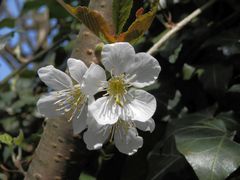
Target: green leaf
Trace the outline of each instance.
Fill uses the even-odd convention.
[[[79,180],[96,180],[96,178],[92,176],[85,173],[81,173],[81,176],[80,174]]]
[[[19,128],[19,121],[18,121],[16,116],[12,116],[10,117],[2,118],[0,122],[1,126],[3,127],[5,131],[10,132],[12,132]]]
[[[240,54],[240,50],[239,37],[240,39],[239,31],[239,27],[235,27],[230,29],[222,31],[221,33],[216,33],[216,35],[211,38],[208,39],[202,46],[202,48],[209,47],[213,48],[212,47],[214,46],[217,47],[218,51],[221,51],[223,55],[227,56],[231,56],[236,54]]]
[[[226,112],[218,114],[215,118],[224,121],[225,124],[228,131],[233,131],[240,130],[240,124],[238,122],[240,121],[235,120],[234,115],[232,111],[228,111],[230,112]]]
[[[113,11],[112,9],[113,15],[113,21],[115,25],[116,30],[116,34],[120,34],[121,33],[124,26],[126,22],[129,17],[133,3],[133,0],[120,0],[122,1],[117,0],[113,0]]]
[[[20,130],[19,135],[17,137],[13,138],[13,140],[14,144],[18,146],[22,144],[20,143],[22,143],[24,139],[24,135],[22,130]]]
[[[12,145],[13,144],[13,140],[12,136],[8,135],[10,134],[5,133],[3,134],[1,134],[0,137],[0,143],[7,144],[8,145]]]
[[[174,97],[174,98],[169,100],[168,103],[168,107],[167,105],[168,110],[171,110],[175,108],[173,107],[176,107],[180,101],[182,95],[180,91],[178,90],[177,89]]]
[[[232,86],[227,90],[230,92],[236,93],[240,93],[240,84],[236,84]]]
[[[181,44],[175,49],[173,54],[169,56],[169,62],[173,64],[175,63],[178,58],[183,46],[183,44]]]
[[[226,125],[229,121],[230,116],[227,116],[227,123],[226,120],[226,115],[222,114],[216,117],[210,115],[198,114],[193,114],[195,115],[190,115],[178,120],[177,121],[181,128],[178,128],[175,132],[176,144],[178,149],[185,157],[194,170],[200,180],[223,180],[239,167],[240,163],[240,145],[233,141],[233,131],[229,131]],[[231,123],[235,122],[233,119]]]
[[[183,73],[183,79],[186,80],[190,80],[195,70],[195,68],[194,67],[189,65],[185,63],[183,67],[183,71],[182,69]]]
[[[9,91],[7,92],[1,92],[0,97],[0,101],[5,103],[6,105],[10,105],[11,103],[16,97],[17,96],[15,92]]]
[[[216,64],[210,64],[206,66],[202,67],[202,68],[204,71],[200,78],[201,82],[203,83],[204,89],[211,93],[212,93],[212,95],[220,97],[225,93],[228,88],[228,84],[232,76],[233,71],[233,67],[228,65],[218,63]]]
[[[183,171],[187,169],[187,168],[190,169],[188,164],[182,155],[177,151],[176,146],[174,139],[175,138],[171,136],[171,137],[166,140],[168,141],[160,141],[149,154],[148,157],[149,170],[147,180],[155,180],[174,179],[178,179],[173,177],[187,177],[183,175]],[[170,178],[168,176],[170,173],[176,175]],[[191,170],[187,171],[188,175],[188,177],[191,172]]]
[[[29,0],[25,2],[23,8],[22,12],[23,11],[25,11],[25,12],[30,10],[37,9],[42,6],[46,4],[44,3],[46,2],[42,1]]]
[[[9,18],[7,18],[0,21],[0,28],[7,27],[11,28],[15,27],[15,19]]]

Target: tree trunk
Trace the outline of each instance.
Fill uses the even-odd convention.
[[[38,146],[35,151],[33,158],[26,175],[24,180],[57,180],[66,179],[73,180],[78,179],[80,173],[82,168],[88,160],[88,158],[91,154],[91,152],[87,151],[84,143],[80,137],[73,137],[72,124],[67,121],[67,117],[60,117],[62,118],[50,119],[46,120],[46,124],[44,128],[44,131]],[[98,38],[93,34],[84,26],[82,25],[74,48],[72,52],[71,57],[83,60],[88,66],[92,62],[98,62],[98,60],[95,56],[94,51],[96,45],[100,42]],[[98,11],[106,18],[107,22],[113,22],[112,21],[112,0],[91,0],[88,8],[94,9]],[[111,23],[111,28],[114,25]]]

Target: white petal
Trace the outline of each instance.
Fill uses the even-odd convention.
[[[44,67],[43,67],[38,70],[38,74],[40,78],[46,85],[55,90],[60,90],[67,89],[71,87],[72,87],[72,83],[71,79],[68,75],[61,71],[55,68],[51,65],[48,66]]]
[[[134,90],[130,92],[133,97],[133,99],[128,105],[128,106],[132,112],[133,116],[132,117],[133,120],[136,120],[144,122],[150,119],[153,115],[156,109],[156,100],[154,96],[143,90]]]
[[[131,84],[135,86],[136,87],[140,88],[153,84],[158,77],[161,70],[161,68],[158,62],[155,58],[150,55],[146,53],[137,53],[135,57],[135,61],[129,66],[127,72],[130,76],[131,78],[132,76],[135,77],[131,80]]]
[[[138,121],[134,121],[135,124],[137,128],[143,131],[150,131],[152,133],[155,128],[155,123],[153,119],[151,118],[145,122]]]
[[[88,99],[88,106],[92,105],[91,104],[95,102],[95,100],[94,96],[89,96]]]
[[[135,53],[134,49],[129,43],[123,42],[117,42],[119,43],[108,44],[104,45],[101,55],[102,55],[102,63],[107,70],[115,75],[118,75],[124,73],[127,68],[135,58]]]
[[[93,119],[92,118],[90,125],[89,123],[88,128],[86,132],[84,133],[83,138],[83,139],[86,144],[88,149],[91,150],[98,149],[102,147],[105,141],[109,138],[111,130],[111,126],[105,125],[101,125],[97,124],[97,122]]]
[[[83,82],[82,87],[84,92],[88,95],[92,95],[96,94],[98,90],[100,87],[102,81],[106,81],[106,75],[104,69],[98,65],[92,63],[89,68],[86,72],[83,78]]]
[[[58,97],[55,92],[53,93],[52,93],[48,95],[44,95],[41,97],[40,98],[37,103],[37,107],[39,112],[46,117],[50,118],[57,117],[62,115],[61,112],[56,110],[56,109],[60,108],[55,104],[54,104],[58,99]]]
[[[119,151],[126,154],[131,155],[137,152],[138,149],[142,147],[143,143],[143,141],[142,137],[138,136],[137,130],[134,128],[130,128],[127,132],[126,129],[119,127],[119,128],[115,130],[114,140],[115,144]]]
[[[89,109],[92,115],[96,120],[99,124],[104,125],[108,124],[112,124],[116,123],[121,114],[121,110],[122,108],[117,105],[108,97],[102,97],[98,99],[89,106]]]
[[[81,83],[83,76],[87,70],[87,67],[83,61],[72,58],[69,58],[67,62],[68,67],[69,71],[70,74],[73,79],[79,83]]]
[[[88,111],[88,107],[86,103],[84,103],[81,108],[80,112],[79,113],[75,113],[75,114],[72,120],[73,130],[74,135],[76,135],[80,133],[87,127],[87,122],[86,124],[88,117],[87,115]]]

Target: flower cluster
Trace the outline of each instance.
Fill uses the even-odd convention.
[[[128,43],[122,42],[104,45],[101,54],[101,60],[105,70],[100,65],[92,64],[88,69],[82,61],[70,58],[67,63],[70,76],[63,72],[58,70],[51,66],[40,68],[38,72],[40,79],[54,91],[40,98],[37,104],[40,113],[49,118],[64,115],[73,123],[73,128],[74,134],[78,134],[87,129],[84,133],[83,137],[88,149],[92,150],[101,148],[105,142],[113,142],[120,152],[130,155],[135,153],[143,144],[143,139],[139,136],[136,128],[145,131],[153,131],[156,126],[152,117],[156,109],[156,101],[155,97],[140,88],[153,84],[158,77],[161,69],[158,61],[147,53],[135,53],[134,48]],[[99,92],[105,92],[103,96],[95,100],[94,95]],[[105,69],[111,76],[107,79]]]

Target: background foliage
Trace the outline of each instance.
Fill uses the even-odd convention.
[[[240,2],[236,0],[218,0],[214,5],[164,44],[155,56],[163,69],[155,86],[146,88],[157,98],[158,107],[154,117],[156,124],[156,129],[152,134],[141,132],[144,139],[144,146],[134,156],[127,156],[120,153],[115,149],[105,147],[103,151],[96,151],[89,160],[80,177],[81,180],[94,179],[112,179],[137,180],[141,179],[158,180],[178,179],[191,180],[198,179],[203,180],[240,179],[239,171],[240,157],[240,136],[239,132],[240,98]],[[22,178],[22,168],[26,170],[30,161],[35,148],[41,136],[44,120],[36,110],[36,102],[40,95],[48,91],[47,87],[38,79],[36,72],[39,67],[52,64],[63,71],[66,67],[66,60],[69,56],[75,38],[81,24],[55,1],[14,0],[12,5],[5,1],[0,1],[0,48],[0,133],[0,179],[17,179]],[[206,2],[208,0],[184,0],[176,1],[166,0],[161,2],[166,4],[158,12],[149,30],[135,45],[137,52],[146,51],[165,34],[168,29]],[[134,0],[129,20],[121,19],[126,22],[126,26],[118,26],[125,32],[134,20],[136,10],[143,6],[146,11],[150,9],[149,2]],[[88,5],[87,0],[79,1],[64,1],[74,5]],[[9,68],[8,77],[4,72]],[[13,4],[17,9],[13,11]]]

